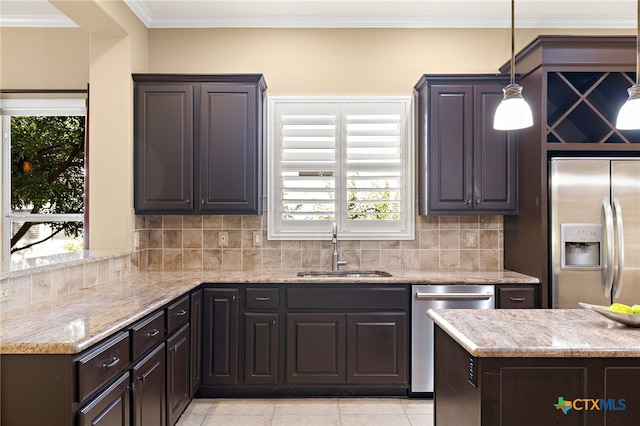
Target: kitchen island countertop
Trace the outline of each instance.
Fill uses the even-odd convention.
[[[160,308],[203,283],[226,284],[360,284],[364,285],[377,284],[537,284],[539,279],[507,270],[487,271],[459,271],[401,272],[390,271],[393,277],[375,278],[336,278],[332,277],[304,278],[295,276],[297,271],[258,272],[210,271],[190,271],[182,272],[160,271],[134,272],[121,278],[85,288],[44,301],[7,309],[0,306],[0,354],[75,354],[84,350]]]
[[[584,309],[525,309],[473,310],[441,310],[428,310],[427,315],[447,334],[473,356],[481,358],[590,358],[603,357],[626,358],[640,357],[640,328],[628,327],[605,318],[590,310]]]

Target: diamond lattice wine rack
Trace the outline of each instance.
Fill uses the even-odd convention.
[[[608,144],[640,143],[640,130],[622,131],[615,128],[615,122],[619,110],[628,97],[627,90],[635,81],[635,73],[631,72],[547,72],[547,143],[575,143]]]

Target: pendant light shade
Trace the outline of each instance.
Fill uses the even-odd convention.
[[[640,129],[640,46],[640,0],[638,0],[637,13],[638,17],[637,24],[636,55],[636,80],[634,85],[627,89],[629,96],[627,100],[620,110],[617,117],[616,126],[618,129],[625,130],[633,130]]]
[[[515,0],[511,0],[511,55],[510,78],[510,84],[503,88],[504,97],[496,110],[494,117],[494,129],[499,130],[515,130],[529,127],[533,125],[533,117],[531,109],[522,94],[523,87],[515,83],[515,41],[514,36],[515,28]]]

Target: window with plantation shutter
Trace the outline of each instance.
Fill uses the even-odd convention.
[[[273,239],[327,239],[334,221],[337,225],[341,239],[413,239],[413,157],[411,100],[410,96],[332,97],[306,96],[269,97],[268,178],[268,238]]]

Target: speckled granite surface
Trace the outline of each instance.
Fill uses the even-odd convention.
[[[429,310],[427,314],[439,326],[472,355],[479,357],[640,357],[640,328],[631,328],[609,320],[590,310],[583,309],[523,310],[503,310]]]
[[[140,319],[202,283],[261,283],[268,284],[291,283],[357,283],[365,285],[370,283],[391,284],[434,284],[495,283],[514,284],[539,282],[536,278],[508,271],[442,271],[407,273],[396,273],[390,278],[296,278],[296,271],[271,273],[241,272],[135,272],[125,277],[78,290],[53,299],[11,309],[3,309],[0,303],[0,353],[12,353],[35,354],[39,353],[62,354],[76,354]]]

